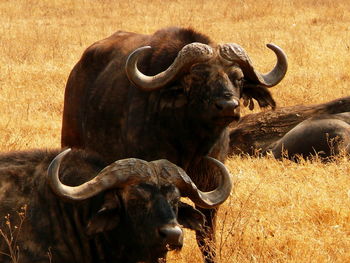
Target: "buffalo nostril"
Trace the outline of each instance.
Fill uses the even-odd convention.
[[[221,111],[223,109],[223,105],[222,101],[219,101],[215,103],[216,108]]]
[[[164,240],[166,244],[177,247],[182,246],[183,242],[183,234],[182,229],[178,226],[164,226],[159,229],[159,234]]]

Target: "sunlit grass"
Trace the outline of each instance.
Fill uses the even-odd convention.
[[[183,0],[173,1],[116,1],[15,0],[0,2],[0,51],[0,150],[4,151],[20,149],[59,147],[64,88],[69,72],[80,57],[85,48],[94,42],[108,36],[117,30],[151,33],[162,27],[172,25],[192,27],[208,35],[217,42],[236,42],[245,48],[259,71],[264,72],[269,71],[275,63],[275,56],[264,44],[272,42],[282,47],[287,53],[289,60],[289,69],[286,77],[278,86],[271,89],[279,106],[318,103],[349,95],[350,73],[350,2],[346,0],[243,1],[209,1],[201,0],[187,1]],[[347,192],[350,187],[350,166],[347,157],[341,157],[334,162],[323,164],[318,161],[304,161],[298,164],[287,161],[279,162],[268,158],[232,157],[227,164],[235,178],[235,189],[231,197],[222,207],[219,214],[217,232],[218,258],[223,262],[350,262],[350,236],[349,199]],[[169,262],[199,262],[200,256],[193,233],[186,231],[185,246],[181,253],[170,254]]]

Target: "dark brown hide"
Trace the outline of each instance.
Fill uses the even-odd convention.
[[[11,231],[14,238],[12,245],[19,248],[19,262],[24,263],[64,262],[69,263],[107,263],[124,262],[135,263],[140,261],[153,263],[158,262],[158,257],[165,257],[167,250],[166,242],[175,245],[170,249],[181,248],[181,231],[180,224],[191,229],[200,230],[205,222],[202,214],[191,206],[181,203],[179,190],[172,184],[163,179],[161,182],[153,183],[146,178],[137,184],[131,184],[121,189],[115,188],[83,201],[66,201],[54,194],[47,182],[47,170],[50,162],[60,151],[49,151],[37,150],[24,152],[13,152],[0,155],[0,228],[6,236],[10,237]],[[69,153],[62,162],[60,169],[60,178],[63,183],[73,186],[80,185],[96,176],[106,164],[100,157],[76,150]],[[9,250],[3,236],[0,235],[0,262],[5,263],[13,262],[9,255]],[[18,214],[23,206],[27,206],[23,223],[20,228],[20,218]],[[6,215],[10,215],[11,225],[6,224]]]
[[[350,97],[344,97],[325,103],[313,105],[301,105],[279,108],[274,111],[267,111],[259,113],[246,115],[240,120],[237,126],[233,127],[230,133],[230,154],[258,154],[265,153],[269,150],[273,149],[274,156],[278,158],[282,155],[281,149],[283,148],[289,154],[284,157],[293,158],[294,155],[301,155],[305,157],[319,153],[319,156],[326,157],[336,154],[343,150],[347,151],[346,148],[347,135],[348,131],[347,126],[350,122],[349,114],[350,110]],[[332,140],[337,136],[338,140]]]
[[[227,127],[230,123],[238,121],[240,112],[239,100],[242,96],[249,101],[256,99],[260,105],[274,107],[275,103],[267,87],[257,83],[256,71],[249,65],[223,59],[217,51],[219,46],[207,37],[193,30],[173,27],[160,30],[152,35],[144,35],[119,31],[106,39],[96,42],[87,49],[73,69],[66,84],[62,133],[62,146],[76,147],[96,151],[109,161],[132,157],[149,161],[164,158],[178,165],[185,170],[201,190],[210,190],[217,186],[216,170],[202,158],[208,154],[222,161],[226,159],[228,148],[228,132]],[[128,55],[137,48],[144,46],[152,46],[151,50],[143,54],[137,65],[141,72],[147,75],[154,75],[166,69],[172,64],[180,50],[185,46],[194,42],[199,42],[210,46],[214,51],[213,57],[207,61],[190,65],[186,64],[178,73],[177,77],[165,86],[152,92],[147,92],[132,85],[125,74],[125,65]],[[204,248],[203,235],[213,245],[215,210],[202,211],[207,214],[208,234],[198,233],[200,246]],[[212,245],[210,250],[204,252],[207,262],[214,262],[215,249]],[[230,54],[233,45],[227,45],[219,52]]]
[[[337,155],[340,153],[349,153],[350,147],[350,113],[339,113],[341,114],[325,115],[321,115],[310,118],[302,122],[288,132],[279,140],[269,146],[266,152],[271,152],[275,158],[279,159],[283,157],[290,158],[297,161],[299,157],[305,158],[316,155],[324,160],[329,157]]]

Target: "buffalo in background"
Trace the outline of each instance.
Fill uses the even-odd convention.
[[[58,150],[36,150],[32,151],[4,153],[0,155],[0,228],[2,232],[0,247],[0,263],[12,262],[13,251],[11,252],[3,237],[7,236],[11,241],[12,249],[19,252],[19,262],[24,263],[40,262],[91,263],[121,262],[125,263],[148,262],[154,263],[165,257],[168,250],[181,249],[183,242],[183,227],[203,232],[204,215],[193,207],[180,201],[181,196],[188,197],[199,207],[213,208],[220,204],[229,196],[231,189],[230,175],[223,163],[211,158],[207,159],[219,170],[220,186],[211,192],[200,192],[184,170],[166,160],[160,160],[149,162],[134,158],[119,160],[107,166],[105,160],[94,154],[78,150],[71,151],[67,150],[59,154]],[[27,207],[24,215],[16,216],[23,206]]]
[[[250,154],[250,155],[271,153],[275,158],[279,159],[283,157],[298,161],[300,157],[307,158],[317,155],[323,160],[330,160],[332,157],[341,153],[350,153],[350,97],[344,97],[325,103],[313,105],[299,105],[280,108],[273,111],[268,111],[244,116],[236,126],[231,129],[230,136],[230,146],[231,154]]]
[[[275,102],[268,89],[278,84],[283,78],[287,70],[287,57],[280,48],[272,44],[266,45],[277,55],[277,63],[270,73],[262,74],[255,69],[245,50],[237,44],[229,43],[218,45],[207,36],[190,29],[172,27],[159,30],[150,36],[135,33],[119,31],[107,38],[93,44],[85,50],[81,58],[70,73],[65,92],[62,134],[62,146],[84,149],[97,152],[107,161],[132,157],[148,160],[166,159],[184,169],[200,190],[209,191],[217,186],[218,179],[215,167],[204,158],[209,155],[221,161],[227,158],[229,143],[229,134],[228,125],[240,119],[240,98],[245,99],[251,107],[255,99],[261,107],[275,107]],[[197,240],[206,262],[215,262],[214,238],[216,209],[201,209],[206,218],[206,233],[197,230]]]
[[[273,144],[266,150],[272,153],[275,158],[279,159],[285,157],[298,160],[298,157],[308,158],[313,155],[316,155],[324,160],[329,157],[335,156],[341,153],[350,153],[350,112],[336,114],[320,115],[310,118],[302,122],[288,132],[280,139]]]

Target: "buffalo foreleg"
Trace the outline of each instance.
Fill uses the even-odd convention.
[[[205,263],[214,263],[215,261],[216,254],[215,235],[216,217],[217,213],[217,208],[213,209],[204,209],[197,207],[197,209],[201,211],[205,216],[206,220],[205,224],[205,228],[201,231],[196,231],[196,237],[198,245],[202,253],[203,257]]]

